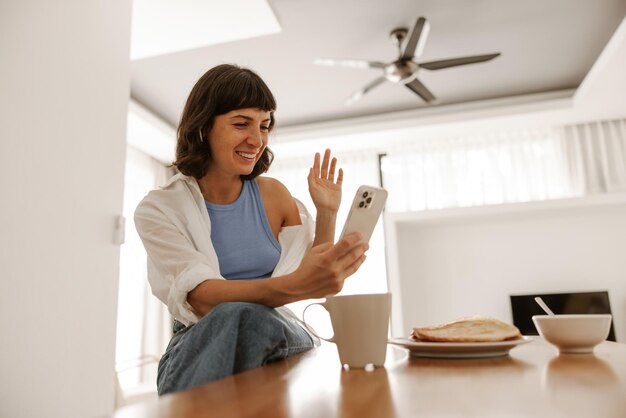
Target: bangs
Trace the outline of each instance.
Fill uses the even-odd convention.
[[[245,108],[257,108],[264,111],[273,112],[276,108],[276,102],[271,92],[265,83],[257,76],[244,72],[240,72],[237,76],[222,85],[221,91],[216,96],[218,100],[215,111],[215,115],[225,114],[233,110]]]

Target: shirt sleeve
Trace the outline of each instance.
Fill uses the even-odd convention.
[[[302,224],[293,226],[283,227],[280,232],[278,239],[281,246],[281,255],[272,275],[274,277],[285,275],[290,273],[296,270],[306,253],[312,246],[314,231],[314,221],[304,205],[299,200],[295,199],[298,208]]]
[[[153,293],[168,306],[171,314],[177,319],[186,325],[197,322],[199,318],[187,300],[187,294],[202,282],[208,279],[223,279],[219,273],[219,266],[216,255],[212,257],[199,251],[185,232],[187,228],[182,220],[170,208],[160,206],[154,200],[146,198],[137,207],[134,218],[136,228],[146,250],[150,269],[149,278]]]

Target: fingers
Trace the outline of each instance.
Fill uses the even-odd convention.
[[[330,256],[333,257],[338,258],[344,255],[349,249],[353,247],[361,241],[363,237],[359,232],[353,232],[345,236],[334,245],[330,250]]]
[[[343,256],[336,260],[337,266],[342,282],[348,277],[354,274],[362,265],[366,258],[365,252],[370,246],[366,243],[361,243],[353,247]],[[342,289],[338,289],[339,292]]]
[[[325,179],[328,178],[328,171],[330,155],[330,149],[326,149],[325,151],[320,173],[321,177]]]
[[[331,162],[329,171],[328,176],[328,180],[331,180],[329,181],[334,182],[335,172],[337,160],[336,158],[333,158]]]
[[[364,254],[359,257],[353,263],[347,267],[344,271],[346,275],[345,278],[349,277],[357,271],[361,266],[365,260],[366,258],[366,254],[365,256]]]
[[[337,262],[340,263],[340,267],[343,269],[355,262],[360,257],[369,249],[369,243],[361,242],[362,236],[358,231],[347,235],[335,244],[329,242],[315,246],[310,250],[316,254],[323,255],[325,264],[329,264]]]
[[[339,262],[341,263],[341,269],[347,269],[360,259],[360,258],[364,256],[365,252],[369,249],[369,245],[366,243],[362,243],[355,246],[348,251],[344,256],[340,258]]]
[[[310,289],[307,291],[314,297],[321,297],[328,294],[334,294],[339,292],[343,286],[344,280],[355,273],[361,266],[366,259],[365,252],[369,247],[367,243],[361,242],[362,236],[358,233],[352,233],[341,239],[337,244],[327,243],[321,244],[312,248],[301,264],[300,268],[305,279],[303,285]],[[315,279],[312,281],[308,279]]]
[[[326,180],[327,179],[334,183],[335,183],[335,178],[337,171],[337,158],[333,157],[331,160],[331,149],[326,149],[322,160],[320,153],[316,153],[314,157],[314,163],[309,173],[309,180],[322,179]],[[336,184],[341,185],[343,178],[343,170],[339,169]]]
[[[311,251],[315,253],[323,253],[329,250],[333,247],[333,244],[331,242],[327,242],[315,246],[311,248]]]
[[[314,162],[312,170],[312,175],[313,173],[314,178],[318,178],[320,174],[320,154],[318,153],[316,153],[314,158]]]

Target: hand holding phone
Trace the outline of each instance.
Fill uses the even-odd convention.
[[[358,188],[350,208],[344,227],[340,236],[340,240],[347,234],[354,232],[360,232],[363,238],[361,242],[369,242],[371,236],[384,207],[388,194],[386,190],[382,188],[371,186],[363,185]]]

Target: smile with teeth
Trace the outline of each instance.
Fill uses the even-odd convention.
[[[255,153],[249,153],[238,151],[236,151],[236,154],[244,158],[249,160],[253,160],[255,159],[257,154]]]

